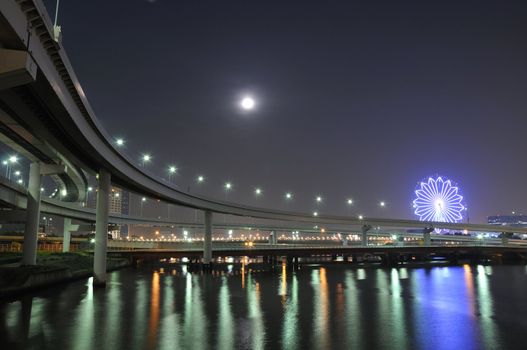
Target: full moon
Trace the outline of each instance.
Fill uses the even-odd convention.
[[[253,98],[251,97],[245,97],[241,100],[240,105],[244,110],[251,110],[254,108],[255,104],[255,102]]]

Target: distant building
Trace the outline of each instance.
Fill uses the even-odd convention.
[[[117,187],[112,187],[111,192],[109,196],[109,214],[118,214],[129,215],[129,210],[130,194],[129,192]],[[118,229],[108,232],[113,236],[111,237],[115,239],[119,238],[123,236],[128,236],[128,225],[120,225]],[[87,206],[91,208],[96,208],[96,200],[97,194],[95,193],[94,195],[90,195],[87,202]]]
[[[527,215],[496,215],[494,216],[489,216],[488,219],[488,223],[494,225],[501,225],[514,226],[527,227]]]

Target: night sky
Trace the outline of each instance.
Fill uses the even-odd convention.
[[[141,152],[151,152],[153,160],[147,168],[161,177],[167,177],[168,164],[178,165],[176,182],[181,190],[254,206],[303,211],[317,210],[323,214],[360,214],[377,217],[414,218],[411,204],[418,181],[436,173],[452,179],[460,186],[469,209],[470,222],[485,222],[488,215],[527,212],[527,114],[527,1],[337,1],[131,1],[90,1],[61,1],[59,16],[64,46],[94,110],[109,133],[127,140],[123,152],[139,162]],[[257,110],[243,114],[237,104],[243,94],[251,94],[257,99]],[[206,177],[206,183],[198,187],[194,180],[199,173]],[[234,187],[227,196],[222,186],[229,179]],[[284,192],[292,191],[294,198],[288,205],[284,199]],[[256,199],[253,190],[260,185],[264,195]],[[315,196],[321,194],[325,201],[317,207]],[[345,202],[349,196],[355,201],[350,209]],[[52,15],[55,1],[46,2]],[[383,199],[388,204],[383,209],[377,204]]]

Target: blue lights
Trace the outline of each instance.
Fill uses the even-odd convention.
[[[459,193],[459,187],[452,185],[451,180],[444,180],[439,176],[435,178],[429,177],[427,182],[422,181],[415,192],[416,197],[413,202],[414,213],[419,216],[421,221],[447,222],[454,223],[462,220],[462,212],[466,209],[462,203],[463,197]]]

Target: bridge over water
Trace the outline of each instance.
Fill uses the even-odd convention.
[[[204,264],[209,264],[217,253],[212,250],[213,215],[217,213],[234,215],[247,218],[279,221],[282,227],[316,224],[339,227],[342,232],[358,230],[361,236],[362,248],[341,247],[340,250],[367,249],[368,235],[373,227],[422,229],[423,246],[407,248],[429,252],[450,248],[432,246],[431,234],[434,227],[459,231],[510,232],[527,233],[526,228],[471,224],[426,222],[411,220],[348,217],[325,215],[315,217],[310,213],[296,213],[248,206],[205,198],[182,192],[166,181],[157,178],[115,149],[110,139],[95,116],[70,63],[56,30],[40,0],[2,0],[0,4],[0,62],[7,62],[0,69],[0,128],[2,141],[26,156],[31,161],[27,197],[2,183],[2,191],[6,189],[5,203],[12,199],[15,207],[24,210],[26,223],[23,264],[35,265],[39,216],[41,211],[95,222],[96,230],[94,267],[95,283],[105,284],[106,278],[107,234],[109,221],[153,222],[153,220],[141,218],[109,216],[109,199],[111,184],[170,203],[204,211],[202,256]],[[77,205],[85,199],[87,187],[85,174],[97,174],[99,180],[96,212]],[[41,200],[42,176],[52,176],[66,194],[62,201]],[[483,248],[496,250],[524,249],[509,247],[505,236],[501,247]],[[389,249],[394,252],[404,248],[394,247]]]

